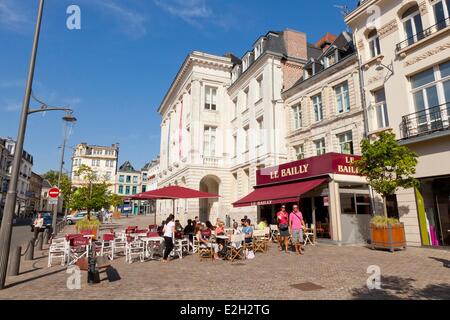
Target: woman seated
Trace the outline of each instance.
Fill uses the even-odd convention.
[[[210,227],[208,227],[208,225],[212,226],[210,222],[208,221],[207,220],[206,225],[207,226],[201,225],[197,225],[197,237],[201,245],[203,244],[204,245],[209,248],[212,248],[214,252],[214,259],[218,260],[220,259],[218,255],[219,249],[219,247],[217,243],[213,243],[212,240],[212,231]]]
[[[190,218],[187,222],[187,224],[183,231],[184,233],[184,235],[188,235],[189,237],[190,242],[194,241],[193,240],[193,236],[195,232],[195,227],[192,220]]]

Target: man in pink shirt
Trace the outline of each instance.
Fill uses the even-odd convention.
[[[305,225],[302,214],[298,209],[298,205],[294,205],[293,208],[293,212],[290,214],[289,219],[289,226],[292,236],[292,242],[294,246],[297,253],[299,254],[303,254],[302,250],[304,249],[302,248],[303,242],[303,231],[305,227]]]

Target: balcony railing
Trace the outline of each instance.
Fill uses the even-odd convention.
[[[450,117],[450,101],[448,103],[420,111],[403,117],[401,126],[401,130],[404,139],[406,139],[432,133],[433,132],[450,129],[449,123]]]
[[[450,18],[446,18],[448,19],[443,20],[432,26],[416,34],[401,42],[396,45],[396,48],[397,52],[410,46],[417,42],[426,38],[434,34],[443,29],[447,28],[450,24]]]
[[[204,165],[208,167],[218,167],[219,165],[219,158],[215,157],[209,157],[205,156],[203,159]]]

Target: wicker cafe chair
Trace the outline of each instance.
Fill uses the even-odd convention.
[[[245,259],[243,241],[244,243],[244,237],[243,233],[238,235],[233,235],[231,236],[231,240],[227,246],[228,252],[227,254],[230,261],[233,262],[237,259]]]
[[[213,252],[213,248],[208,246],[204,244],[200,244],[197,251],[199,258],[200,261],[207,260],[213,260],[214,258]]]
[[[253,234],[253,249],[255,253],[258,252],[260,252],[265,253],[267,250],[267,244],[265,238],[265,230],[255,230]]]

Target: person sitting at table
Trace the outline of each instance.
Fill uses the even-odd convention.
[[[184,229],[181,224],[179,220],[176,220],[175,223],[175,231],[178,232],[183,232]]]
[[[205,224],[207,229],[208,227],[209,231],[210,229],[213,234],[216,228],[215,225],[214,227],[210,221],[206,221]]]
[[[245,243],[248,244],[252,242],[253,236],[253,232],[254,230],[252,226],[251,225],[251,221],[252,220],[248,219],[245,221],[245,225],[242,231],[245,235]]]
[[[193,236],[195,232],[195,227],[191,218],[187,222],[187,224],[183,231],[185,235],[188,235],[191,242],[193,240]]]
[[[200,244],[202,244],[208,247],[208,248],[212,248],[214,252],[214,257],[215,261],[220,259],[218,255],[219,250],[219,246],[217,243],[213,243],[212,240],[212,232],[211,228],[208,227],[208,222],[211,227],[213,225],[207,220],[206,225],[202,225],[198,224],[197,227],[197,231],[196,235],[199,240]]]
[[[215,228],[216,235],[223,235],[225,232],[225,226],[224,222],[223,222],[219,220],[219,221]]]
[[[266,220],[264,219],[262,219],[258,225],[258,230],[264,230],[268,225]]]
[[[238,235],[242,233],[242,227],[239,226],[238,222],[235,221],[233,224],[233,233],[234,235]]]

